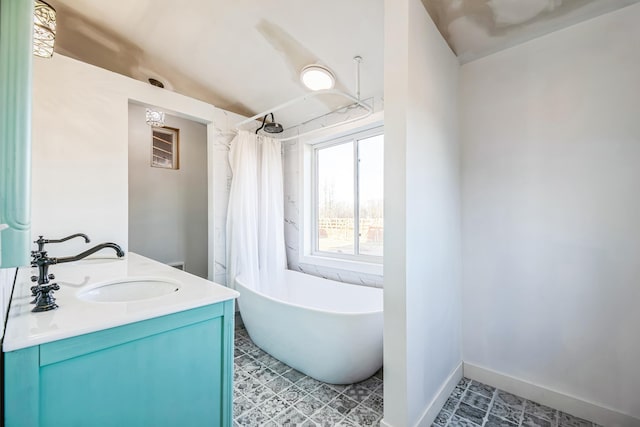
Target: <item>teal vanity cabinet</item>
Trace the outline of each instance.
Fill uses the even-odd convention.
[[[7,427],[138,426],[232,426],[232,392],[234,299],[221,302],[121,326],[16,350],[5,353],[5,422]]]

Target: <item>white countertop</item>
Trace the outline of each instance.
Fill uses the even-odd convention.
[[[129,253],[123,258],[91,258],[73,263],[53,265],[48,270],[57,277],[51,282],[59,285],[61,289],[53,293],[59,308],[50,311],[37,313],[30,312],[35,305],[29,303],[33,299],[30,289],[33,284],[29,278],[33,275],[37,275],[37,268],[24,267],[19,270],[8,316],[2,351],[6,352],[106,329],[156,317],[237,298],[240,294],[233,290],[134,253]],[[78,298],[79,293],[100,284],[126,279],[151,277],[167,279],[179,283],[179,290],[170,294],[131,302],[91,302]]]

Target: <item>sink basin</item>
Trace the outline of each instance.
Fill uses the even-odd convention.
[[[83,290],[78,293],[79,298],[87,301],[98,302],[126,302],[142,300],[158,297],[178,292],[180,288],[179,282],[163,278],[134,278],[115,281],[98,285],[89,289]]]

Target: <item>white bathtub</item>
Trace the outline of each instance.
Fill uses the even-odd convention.
[[[381,289],[346,284],[309,275],[286,270],[277,297],[257,291],[244,282],[241,275],[236,278],[236,289],[242,294],[238,301],[243,321],[249,335],[256,345],[286,364],[320,381],[336,384],[349,384],[363,380],[371,376],[382,366],[383,346],[383,295]]]

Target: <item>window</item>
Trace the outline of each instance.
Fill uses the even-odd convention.
[[[171,169],[179,169],[178,153],[179,145],[179,130],[174,128],[166,127],[154,127],[152,130],[152,151],[151,166],[155,167]]]
[[[383,161],[384,136],[382,128],[378,127],[313,145],[312,155],[312,200],[311,255],[315,255],[380,263],[383,255]]]

